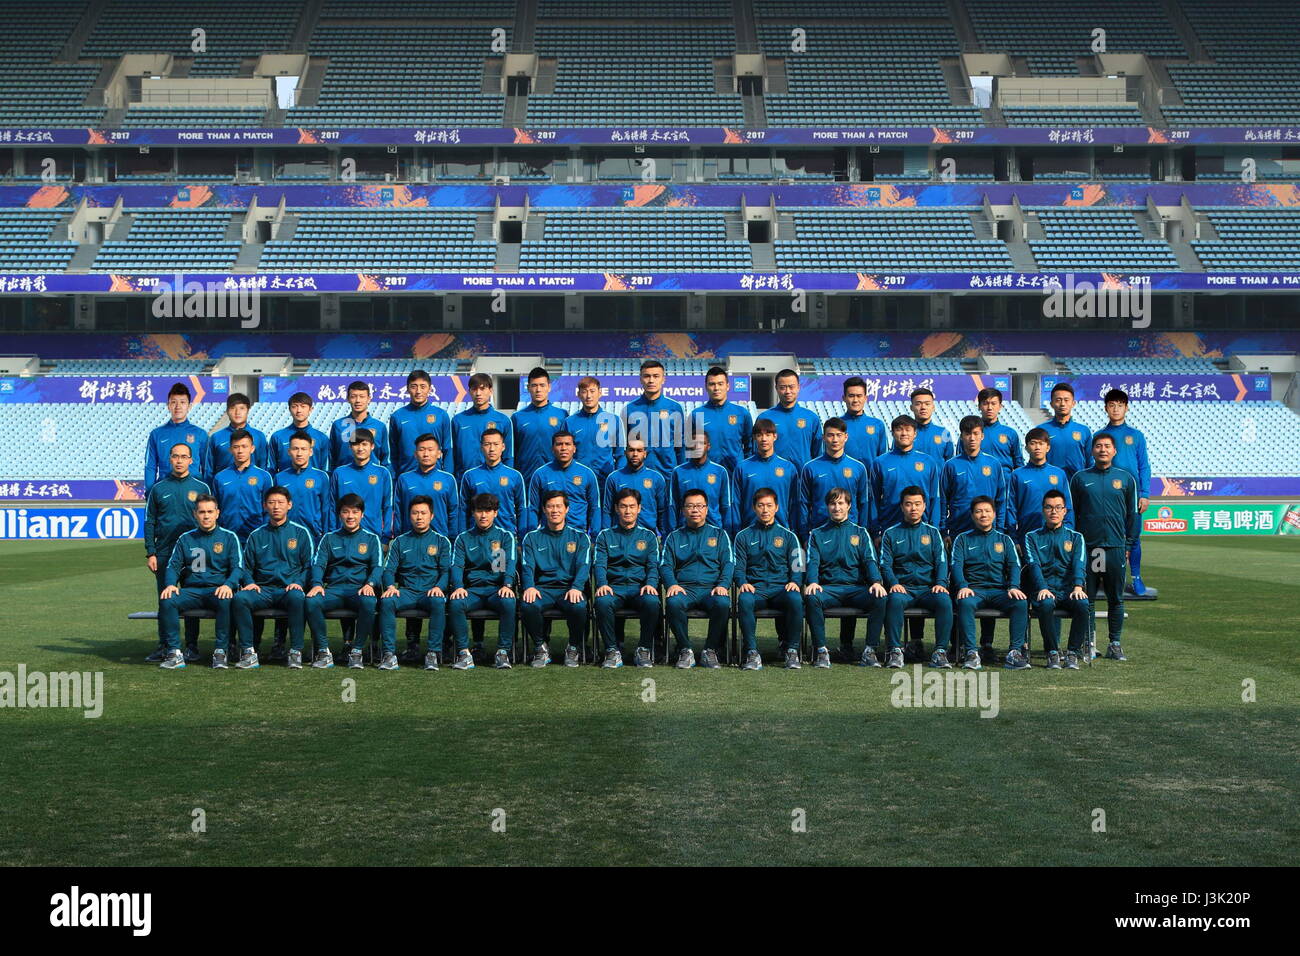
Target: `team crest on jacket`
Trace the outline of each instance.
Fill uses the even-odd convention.
[[[190,491],[187,495],[188,501],[195,502],[197,499],[198,495],[197,491]]]
[[[859,546],[860,542],[860,536],[856,535],[852,535],[850,538],[850,544],[855,547]]]
[[[778,466],[775,470],[776,477],[783,477],[785,473],[784,468]]]
[[[1005,444],[1008,442],[1008,436],[1004,433],[999,435],[998,439],[1000,443]]]
[[[501,544],[499,540],[494,540],[490,542],[490,550],[495,551],[501,551]]]
[[[603,431],[608,430],[609,423],[606,421],[601,421],[598,426],[599,430]]]
[[[1049,475],[1049,483],[1053,485],[1058,484],[1058,476],[1054,475]]]
[[[852,468],[846,467],[842,469],[843,477],[848,478],[852,477]]]
[[[438,545],[429,545],[426,550],[426,553],[430,556],[434,556],[438,554]]]
[[[783,545],[783,537],[776,537],[773,541],[773,546],[776,548],[781,548]],[[856,540],[854,542],[856,545]]]
[[[485,430],[490,429],[494,429],[498,427],[495,422],[489,421],[486,426]]]
[[[1118,490],[1122,488],[1122,481],[1119,479],[1115,479],[1111,482],[1114,489]]]
[[[221,542],[215,542],[212,548],[214,554],[221,554],[224,550],[224,544]]]
[[[315,480],[310,478],[305,480],[304,484],[307,489],[313,489],[315,484]]]
[[[942,435],[936,435],[934,438],[934,444],[941,444],[943,439]]]
[[[1133,444],[1133,437],[1130,435],[1125,436],[1125,442],[1128,446]]]
[[[575,486],[580,486],[582,483],[582,475],[574,475],[572,481]]]
[[[650,489],[653,483],[651,478],[643,479],[643,485],[646,489]]]
[[[499,480],[499,484],[504,487],[508,485],[508,476],[502,476]]]
[[[866,433],[869,435],[875,435],[875,425],[866,425]]]
[[[1082,439],[1081,432],[1075,430],[1072,434],[1072,438],[1077,441]]]
[[[195,440],[195,437],[193,433],[187,433],[185,440],[187,444],[193,444]]]
[[[368,552],[368,544],[363,542],[358,544],[358,553],[363,555]]]
[[[716,475],[710,474],[706,479],[708,484],[716,484]]]
[[[800,417],[797,421],[797,427],[802,429],[806,427],[806,419]]]
[[[368,483],[371,485],[377,485],[378,475],[373,475],[368,476]]]
[[[435,491],[442,491],[443,484],[440,480],[433,483],[433,487]]]
[[[576,552],[576,542],[571,542],[566,543],[566,551],[571,554]]]
[[[426,414],[426,423],[431,424],[435,422],[435,414]]]
[[[715,537],[711,537],[707,539],[707,545],[710,547],[716,547],[719,540]]]
[[[924,470],[924,463],[920,461],[917,461],[914,466],[916,471],[920,472]]]
[[[258,484],[258,480],[257,476],[250,476],[248,479],[248,484],[251,486],[255,486]]]
[[[558,418],[554,416],[550,416],[548,420],[549,425],[553,427],[558,426]]]
[[[296,538],[289,538],[286,543],[288,549],[292,550],[296,549],[298,543]]]
[[[664,410],[660,410],[659,415],[660,418],[667,418],[669,414],[665,408]]]
[[[1066,541],[1063,545],[1064,549],[1067,553],[1072,552],[1074,541]]]
[[[638,539],[636,543],[636,547],[638,551],[643,551],[647,549],[647,542],[643,539]]]
[[[995,542],[994,547],[995,552],[999,554],[1004,552],[1004,546],[1002,542]]]
[[[921,535],[920,541],[921,545],[925,546],[930,544],[930,535]]]
[[[987,477],[991,475],[991,468],[988,466],[983,466],[982,470],[982,474]]]

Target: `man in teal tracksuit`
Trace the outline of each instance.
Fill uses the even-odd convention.
[[[605,651],[603,668],[611,669],[623,666],[621,641],[617,629],[616,611],[623,608],[633,609],[638,613],[640,632],[635,660],[637,667],[653,667],[653,647],[661,612],[659,593],[659,539],[655,532],[641,523],[641,494],[636,488],[628,487],[619,492],[614,503],[615,523],[597,534],[594,549],[593,570],[596,587],[593,601],[595,617]]]
[[[719,668],[718,652],[723,648],[731,605],[729,588],[734,576],[734,558],[731,543],[724,530],[707,523],[708,501],[702,492],[692,491],[685,494],[682,506],[684,525],[670,533],[664,543],[661,554],[660,577],[666,588],[666,617],[678,648],[677,668],[695,667],[694,653],[690,643],[688,613],[692,608],[707,611],[709,624],[706,648],[701,657],[702,667]]]
[[[180,535],[172,551],[167,567],[164,588],[160,595],[159,617],[162,622],[168,653],[160,666],[167,669],[184,668],[186,662],[179,648],[179,617],[186,610],[205,608],[216,613],[216,639],[212,662],[213,668],[224,669],[229,636],[231,600],[243,577],[241,545],[237,534],[218,526],[219,508],[215,497],[201,493],[195,502],[194,519],[197,527]]]
[[[851,606],[868,614],[868,632],[861,662],[863,666],[880,667],[877,650],[884,619],[886,593],[870,536],[865,527],[850,520],[851,495],[844,488],[834,488],[824,496],[829,519],[809,533],[805,592],[807,613],[819,667],[830,667],[830,660],[825,637],[825,608]],[[852,633],[844,647],[845,660],[852,661]]]
[[[306,603],[307,620],[311,628],[317,652],[312,666],[316,668],[333,667],[333,660],[329,652],[325,615],[328,610],[351,609],[357,614],[354,642],[348,647],[348,668],[362,669],[362,649],[373,633],[378,589],[382,575],[382,545],[379,535],[362,527],[366,504],[358,494],[346,493],[337,502],[338,529],[323,535],[315,551]]]
[[[585,641],[589,609],[585,592],[590,576],[591,538],[587,533],[567,523],[569,498],[566,492],[559,489],[542,492],[541,508],[545,525],[525,535],[521,546],[520,574],[523,589],[520,613],[534,649],[533,667],[545,667],[551,660],[546,641],[544,611],[560,610],[568,626],[569,643],[566,648],[564,665],[577,668],[580,658],[580,648]]]
[[[145,510],[144,535],[148,567],[154,574],[158,594],[166,587],[166,572],[176,542],[183,533],[195,527],[194,508],[199,496],[209,494],[209,486],[191,473],[193,455],[190,444],[178,441],[170,449],[171,472],[149,488]],[[183,655],[187,661],[198,661],[199,620],[185,619],[186,643]],[[166,638],[160,613],[157,624],[158,646],[145,660],[155,663],[161,663],[167,656]]]
[[[429,616],[431,641],[425,656],[425,670],[438,670],[438,664],[434,644],[440,641],[445,627],[446,611],[446,592],[449,586],[452,560],[452,545],[449,539],[431,528],[434,504],[429,496],[417,495],[408,504],[408,517],[411,529],[396,537],[390,547],[384,571],[378,613],[384,653],[378,669],[395,670],[399,667],[396,655],[396,616],[399,611],[411,609],[424,610]]]
[[[1094,597],[1099,585],[1104,588],[1107,600],[1109,645],[1106,658],[1125,661],[1121,644],[1124,616],[1125,556],[1136,540],[1140,523],[1139,494],[1136,478],[1113,464],[1117,448],[1114,435],[1104,432],[1094,436],[1092,450],[1094,465],[1076,473],[1069,482],[1077,530],[1082,533],[1088,550],[1085,590],[1090,599]]]
[[[306,596],[314,553],[314,541],[310,530],[304,524],[288,520],[293,504],[291,491],[281,486],[272,486],[265,491],[263,499],[267,522],[253,531],[248,537],[244,551],[245,585],[233,598],[232,614],[241,649],[240,667],[256,667],[258,663],[255,642],[254,611],[277,608],[287,613],[289,642],[288,667],[301,670]]]
[[[1141,577],[1141,552],[1140,537],[1142,526],[1140,516],[1148,507],[1151,478],[1151,469],[1146,440],[1142,432],[1126,423],[1129,402],[1127,393],[1120,389],[1110,389],[1104,397],[1108,424],[1098,431],[1095,435],[1108,434],[1113,437],[1116,450],[1113,465],[1130,473],[1137,482],[1139,520],[1136,535],[1129,545],[1128,566],[1134,593],[1140,596],[1147,592]]]
[[[1049,669],[1060,669],[1059,638],[1060,623],[1053,613],[1059,607],[1067,611],[1071,620],[1066,669],[1078,669],[1082,647],[1087,638],[1092,610],[1084,585],[1086,580],[1085,561],[1086,545],[1082,535],[1064,524],[1068,508],[1063,490],[1051,489],[1043,495],[1041,526],[1024,535],[1024,552],[1029,591],[1033,598],[1033,611],[1038,616],[1040,631],[1047,652]]]
[[[1006,669],[1023,669],[1032,666],[1024,649],[1028,624],[1028,598],[1020,589],[1021,567],[1014,539],[995,528],[996,506],[989,496],[977,496],[971,503],[972,529],[957,535],[952,541],[951,571],[952,585],[956,590],[957,615],[964,647],[968,654],[975,646],[975,612],[982,608],[991,608],[1010,614],[1010,649],[1005,661]]]
[[[771,608],[779,612],[777,635],[802,635],[804,614],[801,594],[803,557],[797,536],[790,528],[777,522],[778,504],[776,492],[765,487],[755,493],[752,504],[756,519],[739,532],[734,543],[735,566],[734,581],[738,591],[738,615],[745,655],[742,670],[759,670],[762,665],[756,642],[756,610]],[[794,647],[785,648],[787,666],[798,667],[797,638]],[[817,666],[823,666],[820,653]]]
[[[930,661],[936,666],[947,667],[947,651],[952,624],[952,604],[948,589],[949,573],[943,542],[937,527],[922,520],[927,508],[926,494],[920,487],[913,485],[902,489],[899,498],[900,522],[885,529],[881,537],[880,572],[888,591],[885,610],[885,624],[888,652],[887,667],[902,668],[904,664],[901,637],[905,611],[914,606],[930,610],[935,620],[936,650]],[[967,666],[978,670],[980,660],[975,652],[973,666],[967,656]]]
[[[516,619],[516,591],[518,556],[515,534],[496,524],[500,502],[494,494],[480,493],[470,500],[471,528],[455,538],[450,578],[449,615],[457,649],[455,669],[468,670],[475,666],[469,651],[468,613],[478,610],[490,610],[498,615],[499,627],[494,666],[499,669],[509,669]]]

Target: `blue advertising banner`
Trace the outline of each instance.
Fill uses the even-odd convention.
[[[0,508],[0,539],[56,539],[60,540],[97,539],[129,540],[143,538],[143,507],[118,505],[100,508],[36,507],[12,507]]]
[[[603,401],[609,403],[620,403],[634,401],[644,393],[638,375],[614,375],[610,376],[598,376],[603,393]],[[668,375],[663,391],[669,397],[679,402],[708,402],[703,375],[684,376],[680,375]],[[584,376],[576,375],[563,375],[552,378],[551,400],[559,402],[578,402],[578,384]],[[750,377],[746,375],[738,375],[730,377],[730,401],[745,402],[750,400]],[[522,403],[527,401],[527,376],[520,376],[520,393]]]
[[[178,381],[189,385],[193,397],[192,404],[198,404],[204,400],[224,402],[229,390],[229,379],[224,377],[182,376],[46,376],[28,378],[0,378],[0,404],[165,404],[169,389]]]
[[[373,402],[409,402],[409,396],[406,390],[406,379],[404,375],[394,376],[307,376],[298,377],[263,377],[259,379],[260,401],[287,401],[292,394],[300,391],[308,393],[316,401],[347,401],[347,385],[356,380],[366,381],[371,387],[371,397]],[[468,398],[465,380],[460,376],[431,376],[431,402],[466,402]],[[418,367],[413,359],[412,369]]]
[[[986,387],[998,388],[1008,398],[1012,395],[1010,375],[957,374],[953,375],[898,374],[876,375],[865,374],[860,376],[867,385],[867,402],[888,401],[907,401],[912,391],[919,388],[928,388],[934,393],[936,401],[959,401],[974,402],[979,391]],[[800,402],[813,400],[839,402],[843,395],[843,382],[849,375],[804,376],[801,380],[799,398]]]
[[[1147,374],[1118,372],[1112,375],[1042,376],[1040,388],[1040,406],[1049,407],[1051,390],[1060,381],[1070,382],[1074,387],[1077,401],[1102,400],[1106,392],[1113,388],[1124,390],[1133,400],[1156,401],[1197,401],[1220,402],[1269,401],[1272,397],[1271,376],[1234,374]]]
[[[38,480],[17,480],[0,478],[0,500],[14,500],[38,502],[66,501],[143,501],[146,495],[143,481],[113,480],[74,480],[60,481]]]

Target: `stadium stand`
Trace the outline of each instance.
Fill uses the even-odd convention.
[[[327,272],[353,272],[363,269],[390,269],[417,272],[492,269],[496,254],[496,243],[491,239],[475,239],[478,215],[475,211],[426,209],[398,210],[321,209],[299,209],[297,227],[291,239],[266,242],[259,265],[262,270],[309,270]]]
[[[1082,375],[1143,374],[1214,374],[1221,371],[1210,358],[1172,357],[1148,357],[1126,358],[1092,357],[1088,358],[1064,357],[1056,360],[1069,373]]]
[[[1300,211],[1281,209],[1256,209],[1204,208],[1197,211],[1204,213],[1217,238],[1194,239],[1190,243],[1206,271],[1294,269],[1300,267]]]
[[[122,123],[122,128],[172,128],[205,127],[220,128],[259,127],[264,125],[265,111],[257,108],[205,108],[133,107],[127,111]]]
[[[173,210],[169,209],[132,210],[132,219],[125,240],[105,240],[91,267],[93,271],[149,271],[179,269],[228,268],[234,264],[242,246],[239,239],[226,239],[233,213],[218,209]]]
[[[4,5],[4,29],[0,31],[0,127],[69,126],[95,126],[103,117],[103,109],[86,107],[84,103],[99,72],[99,67],[92,64],[57,64],[50,61],[57,55],[88,6],[87,0],[51,0],[40,4],[12,3]]]
[[[1111,270],[1178,271],[1178,262],[1170,246],[1162,240],[1147,238],[1139,227],[1134,211],[1126,209],[1072,209],[1041,207],[1026,207],[1031,222],[1035,220],[1041,225],[1045,238],[1030,240],[1029,245],[1040,268],[1046,271],[1086,271]]]
[[[324,376],[374,375],[391,376],[405,376],[418,367],[432,375],[453,375],[457,373],[459,363],[453,359],[408,358],[396,359],[316,359],[310,362],[304,374]]]
[[[594,376],[611,375],[638,375],[642,359],[596,358],[565,358],[560,361],[560,375]],[[726,362],[724,360],[702,359],[660,358],[667,375],[696,376],[703,376],[712,365]]]
[[[827,357],[808,360],[809,371],[819,375],[841,375],[845,376],[888,373],[928,374],[959,374],[965,371],[959,358],[929,357],[923,359],[876,357]]]
[[[819,210],[810,208],[790,209],[795,225],[795,239],[778,239],[774,242],[777,268],[804,271],[949,271],[961,269],[988,270],[1008,270],[1014,266],[1004,243],[994,238],[979,238],[971,218],[977,207],[929,208],[922,210]]]
[[[54,239],[54,231],[64,218],[63,211],[4,209],[0,211],[0,270],[25,271],[62,271],[67,267],[77,247],[73,241]]]
[[[1084,108],[1063,106],[1055,107],[1043,107],[1011,106],[1003,105],[1002,112],[1008,126],[1019,126],[1028,127],[1079,126],[1129,127],[1142,125],[1143,120],[1141,112],[1136,106],[1096,106]]]
[[[592,208],[572,211],[549,211],[539,216],[541,239],[525,239],[521,245],[519,264],[520,271],[569,271],[577,269],[665,271],[684,269],[697,272],[750,270],[753,266],[749,243],[743,239],[727,239],[727,222],[721,210],[628,210],[613,208]],[[528,232],[536,236],[539,226],[533,224]]]
[[[110,376],[135,376],[146,374],[153,376],[183,376],[203,374],[209,363],[200,359],[150,359],[146,361],[138,359],[60,359],[43,374],[51,376],[92,378]]]

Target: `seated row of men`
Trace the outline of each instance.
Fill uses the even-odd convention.
[[[763,487],[752,496],[755,519],[734,538],[708,519],[708,498],[698,490],[683,495],[683,524],[662,540],[642,522],[642,495],[631,487],[616,497],[617,523],[594,536],[570,523],[570,495],[559,489],[542,494],[543,525],[521,539],[499,525],[500,499],[486,492],[472,499],[473,526],[452,540],[432,528],[433,501],[418,495],[409,506],[410,530],[396,537],[385,558],[380,537],[363,527],[365,500],[348,493],[337,502],[338,527],[315,540],[309,528],[288,518],[295,504],[291,490],[274,485],[262,495],[267,520],[244,543],[221,524],[217,499],[203,492],[193,495],[195,528],[179,535],[164,571],[159,613],[167,670],[187,666],[179,645],[180,616],[188,609],[207,608],[217,617],[213,667],[225,668],[232,624],[239,648],[238,669],[257,668],[253,612],[277,607],[288,617],[290,668],[301,668],[305,631],[311,629],[315,668],[333,668],[324,615],[338,609],[355,613],[357,641],[347,651],[348,667],[362,668],[362,646],[377,625],[382,644],[381,670],[397,670],[395,621],[399,612],[416,609],[429,617],[431,639],[425,669],[439,668],[433,645],[450,622],[457,670],[475,667],[469,647],[469,614],[486,609],[499,621],[495,667],[510,668],[517,612],[532,644],[532,666],[550,664],[545,612],[555,611],[569,626],[564,665],[577,667],[592,613],[604,645],[604,668],[624,666],[615,613],[628,610],[641,621],[636,666],[651,667],[661,612],[676,643],[676,667],[696,666],[689,630],[689,612],[703,612],[709,631],[700,666],[718,668],[731,612],[734,586],[746,671],[763,667],[756,643],[756,611],[773,609],[786,667],[797,668],[806,617],[819,668],[831,667],[825,636],[825,609],[850,607],[868,618],[868,637],[860,664],[881,667],[879,641],[885,632],[886,667],[903,667],[902,624],[907,608],[923,608],[935,619],[934,667],[946,668],[955,614],[965,668],[980,668],[974,626],[976,610],[994,607],[1011,618],[1009,669],[1029,668],[1026,641],[1030,607],[1038,616],[1049,668],[1060,668],[1058,606],[1073,619],[1064,667],[1077,668],[1090,628],[1089,594],[1099,580],[1084,564],[1084,536],[1064,526],[1065,493],[1052,489],[1042,497],[1042,527],[1026,535],[1024,575],[1014,540],[995,528],[995,501],[978,495],[969,506],[972,527],[952,539],[950,561],[940,529],[923,520],[928,503],[926,490],[910,485],[899,493],[900,521],[882,532],[879,555],[867,529],[851,520],[852,494],[835,486],[823,498],[828,518],[808,535],[806,546],[779,519],[777,492]]]

